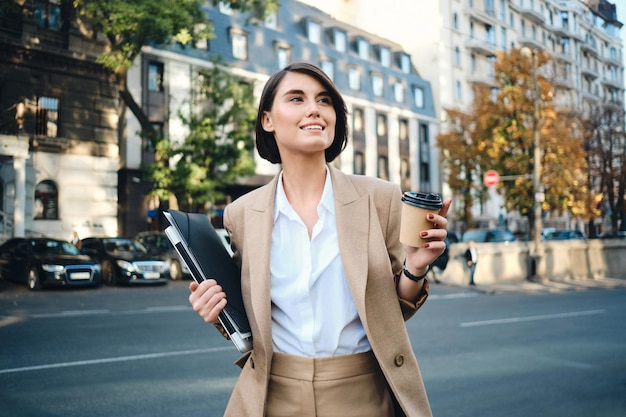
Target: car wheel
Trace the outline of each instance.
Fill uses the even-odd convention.
[[[182,279],[183,273],[182,274],[182,269],[180,264],[177,260],[173,260],[170,265],[170,276],[171,280],[178,280]]]
[[[117,284],[116,275],[115,269],[113,264],[108,261],[102,262],[102,282],[106,285],[113,286]]]
[[[36,268],[35,269],[34,267],[29,269],[28,276],[28,285],[29,289],[35,291],[35,290],[39,290],[41,288],[41,284],[39,278],[39,274]]]

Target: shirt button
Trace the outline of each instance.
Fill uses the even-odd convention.
[[[395,364],[397,367],[401,367],[404,363],[404,355],[400,354],[397,354],[395,358]]]

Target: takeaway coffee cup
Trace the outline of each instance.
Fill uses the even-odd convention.
[[[420,238],[420,232],[433,228],[433,224],[426,219],[427,213],[437,213],[442,208],[443,204],[441,196],[433,193],[405,192],[402,197],[402,206],[400,236],[400,242],[407,245],[415,247],[421,247],[428,241]]]

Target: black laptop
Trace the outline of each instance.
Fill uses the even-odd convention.
[[[238,350],[243,353],[249,351],[252,347],[252,335],[245,311],[241,293],[241,275],[240,270],[233,260],[207,216],[199,213],[190,213],[174,210],[163,212],[170,225],[165,229],[165,233],[187,266],[194,280],[199,283],[207,279],[215,279],[222,287],[227,296],[228,302],[226,306],[219,316],[219,320]]]

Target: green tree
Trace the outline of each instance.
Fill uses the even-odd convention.
[[[127,84],[127,72],[141,52],[142,48],[147,45],[160,46],[175,42],[185,45],[194,45],[198,40],[208,38],[213,35],[211,24],[203,8],[204,0],[73,0],[73,4],[82,18],[78,26],[84,34],[93,37],[103,34],[108,42],[108,49],[97,59],[101,64],[115,73],[119,93],[121,100],[120,115],[124,115],[125,105],[131,110],[141,125],[144,135],[153,138],[154,134],[151,124],[147,116],[128,91]],[[234,10],[248,13],[251,19],[262,19],[269,12],[278,8],[278,0],[215,0],[215,6],[219,3],[230,6]],[[120,123],[125,119],[120,116]],[[122,127],[119,134],[124,134]]]
[[[255,169],[253,157],[254,142],[252,133],[255,125],[256,111],[253,85],[232,74],[219,61],[215,60],[211,69],[200,72],[198,76],[199,92],[200,98],[192,103],[190,115],[179,114],[185,124],[191,129],[183,143],[171,143],[167,138],[157,142],[156,155],[157,162],[150,167],[150,177],[154,184],[153,193],[163,200],[175,195],[181,210],[190,211],[205,211],[209,206],[223,197],[222,191],[225,186],[234,182],[237,178],[253,174]]]

